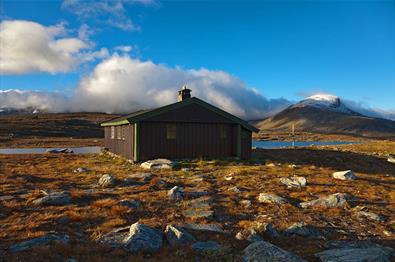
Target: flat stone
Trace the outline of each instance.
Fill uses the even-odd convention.
[[[217,224],[198,224],[188,223],[190,224],[187,224],[183,227],[185,228],[198,231],[206,231],[220,233],[224,233],[223,229],[222,229],[221,225]]]
[[[101,186],[103,188],[107,187],[111,187],[115,185],[115,180],[113,176],[109,174],[105,174],[101,177],[100,178],[98,182],[99,186]]]
[[[205,191],[201,191],[197,190],[195,191],[190,191],[184,192],[185,196],[190,197],[198,197],[205,196],[209,195],[209,192]]]
[[[186,201],[185,200],[185,205],[189,207],[189,208],[202,209],[207,209],[211,208],[211,205],[213,201],[211,197],[207,196],[203,196],[205,197],[202,197]]]
[[[128,178],[137,180],[141,180],[146,183],[147,182],[148,182],[155,176],[151,173],[134,173],[136,174],[132,174],[128,176]]]
[[[185,230],[181,228],[175,226],[169,225],[167,225],[165,231],[165,235],[167,240],[171,246],[175,246],[186,245],[191,243],[195,241],[195,238],[189,233]]]
[[[53,192],[48,194],[43,197],[37,199],[32,202],[35,205],[65,205],[70,203],[71,202],[71,198],[70,193],[69,193],[65,191],[60,191],[62,192]]]
[[[352,199],[350,195],[346,193],[337,193],[331,195],[322,197],[315,200],[299,203],[300,207],[304,208],[313,207],[319,207],[332,208],[343,207],[347,205],[349,200]]]
[[[167,159],[153,159],[155,160],[150,160],[142,163],[140,166],[141,167],[144,169],[172,169],[177,163]]]
[[[321,233],[318,229],[311,225],[307,225],[307,224],[303,222],[298,222],[300,223],[295,223],[289,227],[284,231],[285,234],[292,235],[296,235],[304,237],[313,238],[323,238],[322,234]]]
[[[130,226],[126,227],[118,228],[108,233],[101,236],[98,240],[99,243],[111,246],[112,247],[124,247],[125,243],[125,240],[129,235]]]
[[[280,204],[284,204],[288,203],[288,200],[275,194],[264,193],[260,193],[258,199],[259,202],[262,203],[269,203]]]
[[[144,251],[154,252],[159,251],[162,245],[162,233],[159,231],[143,224],[137,223],[131,224],[129,235],[124,241],[125,248],[132,252],[146,252]]]
[[[354,173],[354,172],[350,170],[345,170],[347,171],[343,171],[335,172],[332,174],[333,178],[340,180],[353,180],[357,179],[357,178]]]
[[[30,249],[37,246],[42,246],[47,245],[51,243],[58,243],[67,244],[69,241],[69,236],[67,235],[62,235],[54,233],[49,233],[49,234],[39,237],[28,240],[14,245],[9,248],[9,251],[13,252],[17,252]]]
[[[214,241],[209,241],[205,242],[197,242],[192,245],[191,246],[192,250],[199,252],[211,251],[215,251],[221,249],[222,247],[220,244]]]
[[[201,218],[210,219],[213,217],[214,211],[210,210],[194,209],[188,209],[182,212],[185,217],[197,219],[197,218]]]
[[[368,241],[331,241],[328,245],[330,249],[320,252],[314,255],[321,261],[324,262],[338,261],[347,262],[357,262],[374,261],[383,262],[390,261],[394,253],[393,249],[389,247],[385,247]]]
[[[299,188],[299,189],[306,186],[307,181],[305,177],[301,177],[296,176],[292,177],[284,177],[280,179],[280,182],[285,185],[289,188]]]
[[[257,241],[259,242],[254,242],[248,246],[244,249],[243,254],[242,261],[255,262],[295,262],[304,262],[306,261],[296,255],[270,243],[265,241]]]

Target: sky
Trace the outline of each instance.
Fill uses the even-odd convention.
[[[53,1],[2,1],[0,8],[1,15],[0,43],[0,106],[22,106],[40,103],[55,111],[74,110],[119,112],[162,105],[173,101],[177,89],[184,84],[192,87],[193,94],[242,117],[257,118],[276,111],[307,96],[322,93],[337,95],[355,106],[380,112],[395,112],[395,1],[348,0],[316,1],[171,1],[139,0],[85,1],[77,0]]]

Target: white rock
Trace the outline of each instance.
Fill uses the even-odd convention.
[[[305,260],[290,252],[284,250],[277,246],[265,241],[257,241],[259,242],[254,242],[245,248],[243,252],[244,254],[241,261],[250,262],[290,262],[305,262]]]
[[[142,163],[140,166],[145,169],[172,169],[176,164],[176,163],[170,160],[166,159],[153,159],[155,160],[150,160]]]
[[[157,230],[137,222],[130,226],[129,236],[124,240],[124,245],[129,251],[134,252],[142,252],[147,251],[152,252],[159,251],[162,245],[162,233]]]
[[[189,233],[185,230],[181,228],[170,225],[167,225],[165,231],[166,238],[171,246],[176,246],[189,244],[195,241],[194,237]]]
[[[355,176],[354,172],[350,170],[345,170],[347,171],[343,171],[335,172],[332,174],[333,178],[341,180],[354,180],[358,177]]]
[[[289,177],[284,177],[280,178],[280,182],[285,185],[289,188],[301,188],[306,186],[307,181],[305,177],[301,177],[295,176],[293,177],[287,178]]]
[[[265,193],[260,193],[258,199],[259,202],[262,203],[266,203],[283,204],[288,203],[288,200],[275,194]]]
[[[115,185],[115,180],[112,175],[108,174],[104,174],[99,180],[98,182],[99,186],[104,187],[110,187]]]
[[[184,191],[182,187],[174,186],[173,188],[168,191],[168,195],[171,200],[175,201],[182,200],[184,196]]]

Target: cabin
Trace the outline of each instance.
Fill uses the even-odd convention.
[[[178,93],[178,102],[154,109],[137,111],[130,114],[101,123],[105,134],[105,147],[111,152],[136,162],[159,158],[176,159],[189,159],[202,157],[207,158],[219,158],[236,157],[240,159],[247,159],[251,158],[252,142],[252,132],[258,132],[258,129],[243,120],[200,99],[191,96],[191,90],[184,86]]]

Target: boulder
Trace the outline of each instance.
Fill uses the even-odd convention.
[[[199,224],[189,223],[182,227],[192,230],[201,231],[205,231],[219,233],[224,233],[224,232],[220,224]]]
[[[340,180],[355,180],[357,178],[354,173],[354,172],[350,170],[345,170],[347,171],[343,171],[335,172],[332,174],[333,178]]]
[[[185,230],[181,228],[170,225],[167,225],[165,231],[165,235],[167,240],[171,246],[177,246],[191,244],[189,243],[195,242],[195,240],[193,236]]]
[[[192,250],[199,252],[216,251],[222,248],[222,246],[218,243],[214,241],[208,241],[206,242],[197,242],[192,245],[191,246]]]
[[[251,244],[244,249],[243,254],[242,261],[251,262],[267,262],[271,261],[282,262],[305,262],[305,260],[290,252],[284,250],[268,242],[264,241],[259,241]]]
[[[140,166],[145,169],[172,169],[177,163],[167,159],[153,159],[155,160],[150,160],[142,163]]]
[[[138,222],[131,225],[128,237],[124,240],[124,244],[125,248],[132,252],[154,252],[159,251],[162,245],[162,233],[155,229],[145,225]]]
[[[269,203],[280,204],[284,204],[288,203],[288,200],[275,194],[265,193],[260,193],[258,199],[259,202],[262,203]]]
[[[98,242],[104,244],[108,245],[112,247],[124,247],[125,243],[125,239],[127,239],[129,235],[130,226],[126,226],[128,227],[124,227],[115,229],[108,233],[101,236],[98,240]]]
[[[124,200],[120,200],[119,205],[124,206],[126,206],[132,209],[139,209],[141,206],[141,202],[140,200],[130,199],[122,199]]]
[[[184,196],[184,192],[182,187],[174,186],[173,188],[168,191],[168,195],[170,199],[170,200],[174,201],[178,201],[182,200]]]
[[[111,187],[115,185],[115,180],[113,176],[109,174],[104,174],[99,180],[98,182],[99,186],[103,187],[103,188],[107,187]]]
[[[271,223],[262,223],[258,222],[256,229],[260,232],[269,236],[273,238],[279,237],[280,235],[275,228],[274,229]]]
[[[301,188],[306,186],[307,181],[305,177],[301,177],[295,176],[293,177],[287,178],[289,177],[284,177],[280,179],[280,182],[285,185],[289,188]]]
[[[284,231],[285,234],[292,235],[296,235],[304,237],[313,238],[323,238],[322,234],[321,234],[320,230],[311,225],[307,225],[306,223],[302,222],[297,222],[299,223],[295,223],[289,227]]]
[[[210,210],[200,209],[196,209],[190,208],[192,209],[188,209],[182,212],[182,214],[186,217],[194,219],[209,219],[213,218],[214,212],[215,211]]]
[[[321,197],[315,200],[299,203],[300,207],[304,208],[313,207],[319,207],[332,208],[343,207],[347,205],[349,200],[352,199],[350,195],[346,193],[337,193],[327,196]]]
[[[389,157],[387,160],[388,162],[393,163],[395,164],[395,157]]]
[[[12,252],[17,252],[30,249],[37,246],[42,246],[47,245],[53,243],[58,243],[67,244],[69,241],[69,236],[67,235],[62,235],[54,233],[49,233],[49,234],[39,237],[28,240],[14,245],[8,249]]]
[[[246,240],[250,242],[262,241],[264,239],[253,229],[248,229],[240,231],[235,235],[236,239],[241,240]]]
[[[65,191],[60,191],[62,192],[54,192],[48,193],[44,192],[45,196],[37,199],[33,201],[33,204],[36,205],[65,205],[70,203],[71,202],[71,198],[70,193]]]
[[[372,261],[383,262],[390,261],[394,254],[394,250],[390,247],[386,247],[367,241],[330,241],[327,245],[330,249],[318,253],[314,255],[321,261],[326,262],[334,261],[353,262],[357,262]]]

